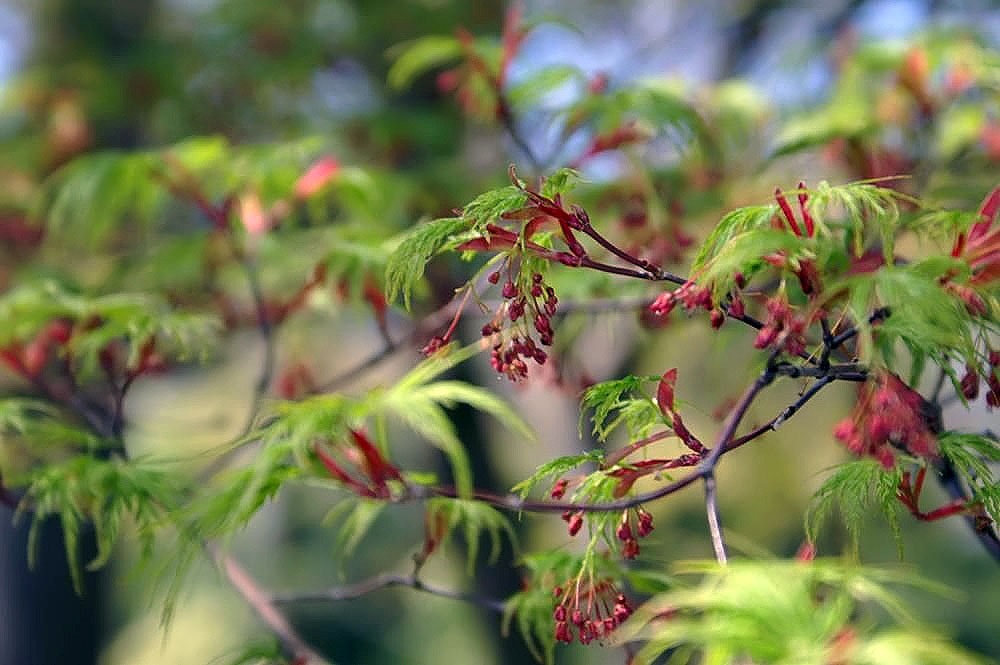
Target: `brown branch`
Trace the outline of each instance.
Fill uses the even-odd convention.
[[[700,467],[692,473],[653,490],[613,501],[601,503],[574,502],[526,499],[516,495],[505,495],[479,490],[473,492],[472,497],[498,508],[520,512],[557,513],[568,511],[599,512],[613,512],[625,510],[676,493],[704,477],[704,472]],[[793,403],[784,409],[767,423],[740,437],[732,438],[733,432],[755,396],[764,386],[758,387],[762,378],[758,378],[741,400],[743,407],[738,419],[731,417],[732,430],[719,436],[720,443],[710,450],[710,455],[716,455],[716,464],[719,457],[776,429],[799,410],[825,387],[833,383],[834,378],[820,379]],[[397,502],[419,501],[438,496],[454,498],[459,496],[457,490],[450,486],[409,486],[407,493],[397,498]],[[734,415],[740,406],[734,408]],[[708,458],[702,463],[707,464]],[[649,443],[644,439],[642,443]]]

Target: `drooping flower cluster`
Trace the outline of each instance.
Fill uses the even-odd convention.
[[[841,421],[834,429],[834,436],[856,454],[874,457],[887,469],[891,469],[895,463],[894,446],[902,448],[915,455],[926,457],[934,456],[937,450],[937,441],[923,414],[924,399],[894,374],[885,372],[861,386],[859,398],[852,416]]]
[[[641,507],[634,507],[623,511],[621,517],[615,529],[615,536],[622,544],[622,555],[624,559],[635,559],[640,551],[638,538],[644,538],[654,531],[653,515]],[[565,510],[560,517],[567,523],[567,531],[571,537],[579,533],[584,523],[585,512],[581,510]],[[566,480],[560,480],[553,489],[552,496],[557,499],[562,497]]]
[[[965,374],[962,378],[960,384],[963,396],[967,399],[974,399],[979,396],[980,386],[980,375],[985,376],[988,389],[986,400],[988,408],[1000,408],[1000,350],[988,349],[986,366],[981,369],[973,365],[967,365]]]
[[[615,532],[617,537],[623,544],[622,554],[625,559],[635,559],[639,553],[639,546],[637,538],[643,538],[649,535],[653,530],[653,519],[652,515],[640,507],[624,511]]]
[[[493,320],[482,328],[481,335],[492,342],[491,365],[494,370],[515,382],[527,376],[528,366],[526,361],[532,360],[539,365],[544,365],[549,355],[538,345],[551,346],[553,342],[553,331],[550,318],[556,313],[558,299],[553,288],[545,283],[543,275],[536,272],[531,277],[530,287],[526,289],[509,278],[504,284],[501,291],[504,300],[496,310]],[[494,283],[499,281],[501,270],[489,275],[489,280]],[[505,335],[504,326],[509,319],[510,324]],[[532,335],[532,329],[538,338],[537,344]]]
[[[583,511],[578,511],[566,510],[561,514],[561,518],[567,523],[567,529],[570,536],[575,536],[582,528],[584,520],[584,515]]]
[[[558,642],[571,643],[575,638],[585,645],[596,639],[605,639],[633,613],[633,609],[625,595],[619,591],[611,579],[604,579],[592,584],[583,581],[582,575],[564,589],[559,587],[555,589],[557,604],[553,613],[555,624],[555,637]]]

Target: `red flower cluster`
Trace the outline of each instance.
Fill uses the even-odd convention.
[[[782,213],[781,217],[775,216],[771,222],[775,229],[784,229],[786,224],[791,231],[797,236],[810,238],[814,237],[816,228],[815,221],[807,208],[808,196],[804,183],[800,182],[798,186],[798,201],[800,214],[802,222],[800,226],[788,201],[781,189],[776,187],[775,194],[775,199]],[[765,261],[779,268],[790,267],[798,279],[802,290],[807,295],[817,294],[822,288],[819,272],[814,259],[800,259],[792,262],[784,252],[777,252],[763,257]]]
[[[511,113],[503,96],[510,63],[517,54],[529,29],[522,23],[522,11],[520,5],[515,5],[506,12],[502,34],[500,65],[494,69],[477,49],[474,36],[464,28],[459,27],[456,33],[464,58],[463,64],[443,72],[437,77],[437,88],[443,92],[455,92],[456,98],[464,111],[471,115],[487,117],[491,115],[502,121]],[[491,95],[486,99],[478,93],[476,84],[480,81],[485,84]]]
[[[697,285],[694,281],[689,281],[673,291],[662,293],[649,305],[648,310],[653,314],[659,317],[667,316],[679,303],[688,311],[700,308],[710,311],[715,307],[712,297],[711,290],[707,287]]]
[[[592,585],[583,584],[578,577],[573,593],[563,593],[563,589],[556,587],[555,596],[560,599],[554,610],[553,616],[555,620],[555,637],[558,642],[571,643],[575,637],[571,625],[576,627],[576,636],[581,644],[588,644],[595,639],[599,640],[607,637],[633,613],[633,609],[624,594],[618,591],[612,580],[606,579]]]
[[[562,513],[561,518],[566,522],[569,535],[574,536],[580,531],[583,525],[584,517],[583,511],[575,511],[567,510]]]
[[[64,346],[70,339],[72,332],[73,322],[62,319],[57,319],[52,321],[39,331],[31,341],[25,344],[14,341],[0,350],[0,361],[22,376],[29,378],[38,376],[46,366],[57,350]]]
[[[616,529],[616,537],[623,542],[623,558],[628,559],[635,559],[639,553],[639,544],[636,536],[643,538],[649,535],[653,530],[653,516],[642,508],[638,507],[623,512],[621,520]]]
[[[534,272],[528,292],[511,279],[504,283],[502,290],[504,301],[497,310],[492,321],[483,327],[481,333],[483,337],[492,341],[491,365],[494,370],[515,382],[527,376],[528,367],[525,361],[532,360],[539,365],[544,365],[548,355],[536,343],[528,326],[528,320],[538,336],[538,343],[544,346],[551,346],[553,342],[553,332],[550,319],[556,312],[558,299],[553,288],[545,283],[543,276]],[[505,319],[510,321],[511,328],[516,332],[508,338],[502,334]],[[494,283],[499,282],[500,270],[490,275],[489,280]]]
[[[768,314],[764,327],[760,330],[754,342],[754,347],[759,349],[770,348],[781,348],[790,354],[795,355],[802,353],[805,349],[806,342],[804,334],[807,327],[807,321],[792,308],[785,295],[781,295],[770,298],[766,301],[766,307]]]
[[[342,455],[342,460],[337,459],[324,447],[319,443],[315,444],[314,451],[327,472],[349,490],[361,497],[386,499],[393,496],[389,482],[406,483],[398,469],[388,461],[364,432],[351,429],[351,445],[338,448],[338,452]]]
[[[924,399],[894,374],[886,372],[881,374],[861,387],[861,393],[852,416],[840,422],[834,429],[834,436],[856,454],[874,457],[887,469],[891,469],[895,463],[894,446],[905,448],[912,454],[924,457],[934,456],[937,450],[937,440],[929,428],[923,414]]]
[[[979,396],[981,374],[986,377],[987,385],[989,389],[986,400],[989,408],[1000,408],[1000,350],[990,349],[987,354],[987,364],[982,370],[973,365],[967,365],[966,372],[960,383],[963,395],[967,399],[974,399]]]
[[[640,550],[637,538],[645,538],[654,530],[653,517],[649,512],[640,507],[625,510],[615,530],[615,537],[623,543],[622,554],[623,558],[631,560],[636,558]],[[584,521],[584,510],[567,510],[562,513],[561,517],[567,524],[567,529],[570,536],[575,536],[582,528]],[[552,496],[557,499],[563,496],[566,481],[560,480],[553,489]]]

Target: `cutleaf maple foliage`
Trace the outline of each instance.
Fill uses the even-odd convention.
[[[895,587],[923,584],[917,573],[863,564],[862,532],[886,526],[902,557],[906,522],[963,521],[982,557],[1000,560],[999,445],[994,431],[970,431],[944,408],[1000,410],[1000,186],[995,145],[979,139],[999,107],[996,52],[972,38],[924,38],[902,50],[865,44],[844,55],[831,99],[780,118],[757,174],[735,168],[758,125],[759,104],[736,105],[732,83],[690,89],[668,80],[614,81],[562,64],[516,78],[512,66],[536,28],[514,7],[496,39],[465,31],[417,39],[393,49],[387,85],[400,92],[434,72],[437,90],[473,122],[492,126],[516,149],[487,178],[433,193],[430,182],[350,143],[316,137],[260,144],[200,136],[160,148],[81,155],[40,180],[17,216],[34,234],[31,254],[0,292],[0,366],[7,377],[0,400],[0,498],[26,520],[59,519],[76,587],[84,570],[106,566],[121,539],[138,538],[147,557],[169,557],[167,615],[176,610],[189,565],[205,553],[279,640],[273,657],[299,664],[326,661],[283,613],[298,602],[350,602],[393,585],[494,611],[540,661],[555,663],[563,643],[623,649],[627,662],[912,664],[985,662],[917,620]],[[731,526],[719,501],[729,482],[719,469],[741,465],[737,448],[757,449],[806,406],[822,403],[840,422],[800,443],[816,458],[841,460],[826,471],[806,513],[798,560],[733,556]],[[316,492],[341,561],[367,561],[366,549],[390,518],[419,506],[421,528],[390,543],[407,567],[320,590],[280,593],[262,590],[229,547],[267,505],[308,485]],[[250,331],[261,345],[245,423],[201,455],[134,453],[127,407],[136,384],[211,370],[223,350]],[[569,396],[578,406],[580,442],[551,446],[504,392],[508,384]],[[507,486],[482,485],[485,443],[457,424],[466,411],[502,424],[510,442],[504,456],[546,460]],[[706,562],[676,564],[665,505],[692,486],[703,492]],[[686,358],[644,353],[661,338],[677,353],[724,360],[727,400],[712,418]],[[305,352],[304,331],[330,319],[362,321],[356,335],[377,340],[370,356],[358,358],[345,339],[329,337],[323,353]],[[607,314],[634,362],[592,376],[594,318]],[[501,598],[472,589],[481,566],[517,566],[524,583]],[[463,550],[468,574],[461,589],[433,581],[429,561],[444,561],[451,550]],[[408,368],[358,381],[389,357],[410,350]],[[521,127],[527,113],[547,115],[556,144]],[[780,384],[798,391],[770,414],[760,397]],[[797,155],[818,160],[819,147],[830,167],[799,180]],[[85,560],[78,542],[85,527],[96,533],[97,555]],[[347,369],[331,377],[321,355],[351,356]],[[548,541],[523,536],[527,522],[550,525]],[[649,159],[661,143],[674,146],[671,160]],[[685,343],[684,330],[725,346]],[[614,158],[617,167],[587,170],[600,157]],[[843,543],[832,534],[836,514],[848,533]],[[903,155],[899,135],[924,148]],[[844,560],[815,555],[843,546]],[[542,103],[552,88],[569,92]]]

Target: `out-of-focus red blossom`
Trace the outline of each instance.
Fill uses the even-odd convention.
[[[810,541],[804,541],[796,553],[795,559],[798,561],[806,562],[814,560],[816,555],[816,547],[814,543]]]
[[[311,165],[307,171],[297,180],[294,186],[294,195],[300,199],[309,198],[319,191],[337,176],[341,167],[339,162],[333,156],[324,156]]]
[[[148,338],[140,349],[138,361],[134,367],[128,369],[127,372],[130,377],[136,377],[143,374],[156,374],[164,372],[168,367],[167,359],[156,350],[156,336]]]
[[[915,45],[906,54],[898,72],[898,79],[901,86],[910,93],[918,104],[923,114],[928,115],[933,112],[933,102],[928,90],[928,84],[930,73],[930,64],[927,52],[924,48]]]
[[[607,91],[609,81],[608,74],[604,72],[598,72],[588,81],[588,92],[592,95],[600,95]]]
[[[456,89],[460,82],[460,72],[456,69],[449,69],[439,73],[435,80],[438,91],[442,93],[449,93]]]
[[[903,448],[912,454],[923,457],[933,457],[937,452],[937,439],[930,430],[923,414],[924,401],[921,395],[910,388],[894,374],[884,371],[862,385],[859,390],[859,397],[852,415],[838,423],[834,430],[834,436],[856,455],[874,457],[887,469],[891,469],[895,463],[894,445]]]
[[[71,337],[73,332],[73,322],[68,319],[54,319],[47,324],[29,341],[25,344],[18,342],[12,342],[0,350],[0,361],[18,374],[29,378],[38,376],[44,370],[59,348],[65,345]]]
[[[849,665],[849,663],[854,662],[854,655],[856,651],[857,639],[857,632],[852,626],[845,626],[838,631],[829,641],[827,649],[826,663],[829,665]]]
[[[634,122],[630,122],[619,127],[608,133],[595,136],[587,148],[573,163],[573,167],[578,167],[592,157],[602,153],[620,148],[627,145],[647,140],[651,134]]]
[[[0,243],[16,249],[29,249],[35,247],[41,242],[44,232],[43,226],[30,223],[23,215],[10,215],[8,216],[0,216]]]
[[[259,196],[254,192],[248,192],[241,196],[239,200],[240,206],[240,218],[248,234],[255,236],[266,233],[272,225],[272,221],[264,210]]]
[[[317,387],[315,379],[311,371],[307,365],[301,362],[296,362],[285,369],[280,373],[276,381],[275,390],[276,394],[285,399],[298,399],[308,394],[316,391]]]
[[[1000,121],[994,120],[990,120],[985,123],[981,131],[980,140],[987,158],[994,162],[1000,162]]]
[[[974,74],[969,65],[965,63],[957,63],[950,67],[945,77],[944,87],[946,94],[952,97],[956,97],[961,95],[972,87],[976,82]]]
[[[502,47],[501,58],[497,81],[498,87],[502,89],[506,82],[510,63],[518,51],[527,33],[523,26],[523,7],[520,2],[515,2],[508,9],[505,14],[501,38]]]

